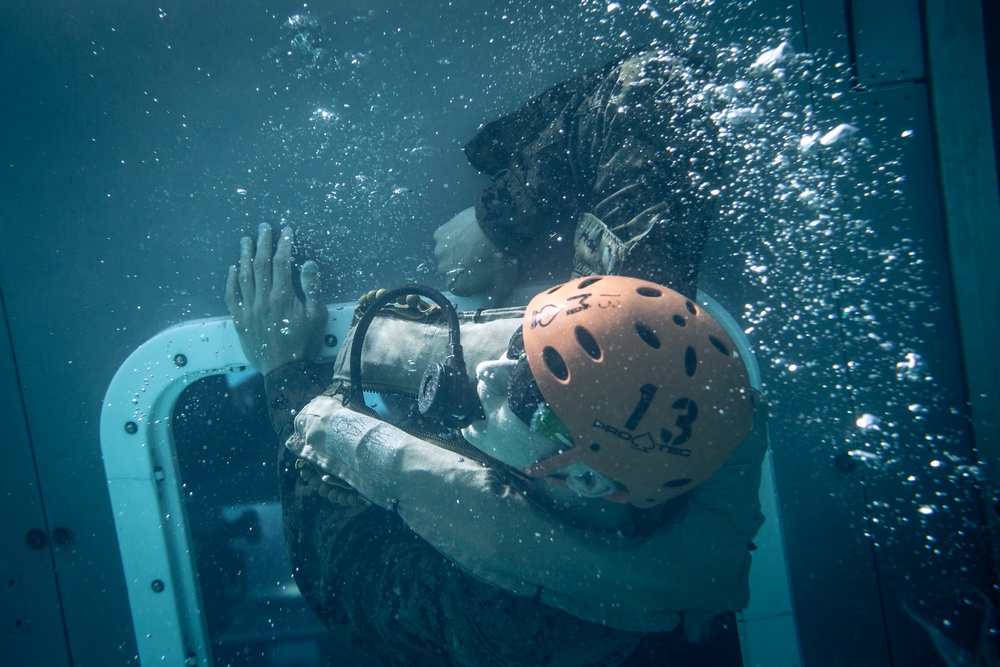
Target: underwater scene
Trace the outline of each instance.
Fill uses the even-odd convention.
[[[0,271],[6,468],[0,475],[3,595],[0,664],[279,667],[415,665],[1000,666],[997,633],[996,355],[970,343],[1000,312],[967,304],[997,304],[996,278],[967,287],[996,239],[996,167],[986,63],[1000,12],[974,2],[705,0],[338,0],[334,2],[7,2],[0,8],[4,101]],[[986,207],[957,207],[963,191]],[[978,221],[962,238],[961,211]]]

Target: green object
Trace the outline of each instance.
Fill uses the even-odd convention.
[[[547,438],[561,447],[573,447],[572,435],[564,423],[550,408],[546,402],[542,402],[532,415],[530,427],[533,431]]]

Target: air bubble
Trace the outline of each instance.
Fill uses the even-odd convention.
[[[857,427],[863,429],[877,429],[880,423],[879,419],[873,415],[866,413],[857,418],[856,423]]]

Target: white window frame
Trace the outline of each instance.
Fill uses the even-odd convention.
[[[188,385],[205,377],[246,371],[249,367],[230,317],[194,320],[166,329],[139,346],[118,369],[107,391],[101,413],[101,445],[140,659],[142,665],[184,665],[188,667],[212,667],[213,661],[179,471],[173,431],[173,414],[178,398]],[[750,576],[751,599],[749,607],[737,615],[744,666],[765,665],[772,667],[799,667],[801,659],[770,450],[765,459],[760,494],[765,523],[756,537]],[[753,386],[760,387],[760,375],[748,341],[736,321],[713,300],[700,292],[698,301],[728,329],[747,364]],[[336,345],[323,347],[320,360],[333,360],[349,328],[355,304],[331,304],[327,335],[335,337]],[[474,309],[476,304],[459,302],[459,308]]]

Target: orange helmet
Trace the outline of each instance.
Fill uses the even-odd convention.
[[[716,320],[685,296],[655,283],[627,277],[591,276],[574,280],[534,296],[524,315],[523,346],[531,372],[546,403],[564,423],[573,437],[573,446],[526,469],[529,476],[540,477],[579,461],[625,487],[618,498],[640,508],[654,507],[699,485],[721,467],[747,435],[754,417],[747,371],[730,336]]]

